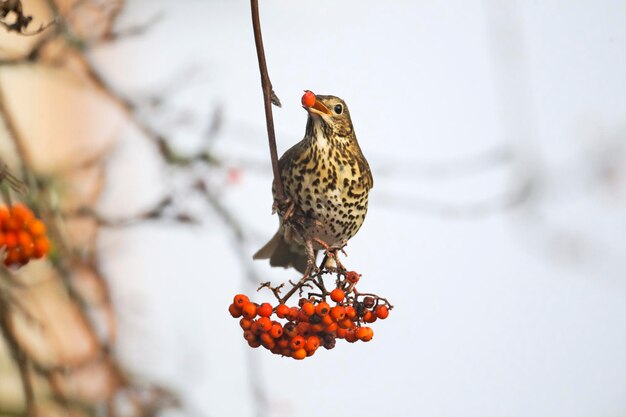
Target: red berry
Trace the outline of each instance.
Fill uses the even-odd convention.
[[[346,277],[347,281],[353,284],[356,284],[359,280],[360,276],[357,272],[353,271],[350,271],[346,273]]]
[[[303,106],[307,107],[311,107],[315,104],[316,100],[316,97],[314,93],[308,90],[305,90],[305,92],[301,100]]]

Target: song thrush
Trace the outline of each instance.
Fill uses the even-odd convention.
[[[340,247],[357,233],[364,220],[368,205],[368,192],[373,186],[373,180],[369,166],[358,144],[348,108],[343,100],[335,96],[317,95],[307,91],[303,99],[304,108],[309,112],[304,138],[284,153],[279,162],[279,170],[289,208],[279,211],[279,229],[269,242],[254,255],[254,259],[269,259],[272,266],[294,267],[303,274],[314,263],[317,250]]]

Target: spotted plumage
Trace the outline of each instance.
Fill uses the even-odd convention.
[[[331,247],[340,245],[354,236],[362,225],[367,211],[368,193],[373,186],[373,180],[369,166],[359,147],[352,124],[349,111],[344,101],[336,97],[317,95],[314,106],[304,108],[309,112],[304,139],[285,152],[279,161],[279,169],[287,196],[293,205],[293,219],[299,219],[297,227],[286,227],[282,218],[277,234],[254,255],[255,259],[269,258],[273,266],[293,266],[303,273],[307,266],[307,254],[305,248],[308,241],[314,250],[322,249],[321,241]]]

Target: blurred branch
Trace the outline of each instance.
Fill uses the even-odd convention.
[[[9,312],[9,308],[2,293],[0,293],[0,330],[5,340],[18,367],[25,399],[26,409],[26,415],[29,417],[36,417],[36,408],[34,398],[33,388],[30,380],[28,358],[19,345],[14,335],[15,333]]]

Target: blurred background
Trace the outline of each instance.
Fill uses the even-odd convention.
[[[250,257],[276,231],[277,219],[271,215],[271,172],[260,83],[248,1],[23,0],[23,14],[33,16],[27,34],[58,17],[55,24],[28,37],[6,27],[0,30],[0,156],[32,189],[25,199],[43,215],[56,248],[48,262],[33,262],[17,271],[2,270],[3,320],[10,324],[20,358],[5,340],[0,346],[0,416],[216,416],[303,417],[324,415],[603,417],[626,415],[626,28],[626,3],[621,1],[469,2],[322,0],[311,2],[262,0],[261,19],[270,76],[283,107],[274,109],[279,154],[302,138],[307,117],[299,102],[304,89],[346,99],[360,144],[375,176],[367,220],[347,248],[346,266],[363,274],[358,288],[387,297],[395,307],[388,320],[375,322],[373,342],[338,345],[300,362],[248,347],[227,308],[236,293],[245,292],[259,301],[273,301],[270,292],[254,293],[260,281],[282,282],[299,276]],[[23,375],[32,382],[35,407],[27,407]],[[19,13],[13,8],[3,22],[10,24]]]

